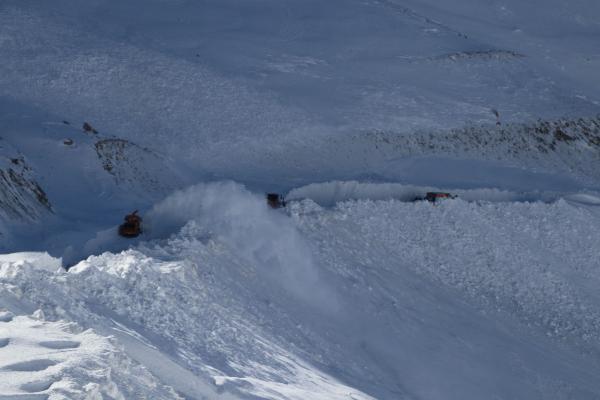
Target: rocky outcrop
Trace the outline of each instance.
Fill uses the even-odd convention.
[[[52,206],[45,192],[35,179],[33,171],[22,155],[14,158],[8,158],[0,156],[0,218],[8,220],[28,220],[32,221],[36,220],[46,213],[52,212]]]
[[[150,194],[155,193],[164,193],[178,186],[178,180],[171,168],[168,167],[168,163],[166,159],[154,151],[127,140],[118,138],[106,138],[95,142],[95,150],[102,164],[102,168],[114,177],[117,184],[135,190]]]
[[[463,128],[439,132],[414,132],[409,135],[386,131],[375,131],[362,133],[354,136],[354,145],[386,157],[431,155],[465,157],[498,161],[535,170],[572,173],[593,183],[600,183],[600,115],[594,117],[580,118],[565,118],[553,120],[540,120],[529,123],[517,123],[490,125],[470,125]]]

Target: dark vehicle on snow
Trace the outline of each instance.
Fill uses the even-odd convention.
[[[435,203],[442,200],[449,199],[453,199],[457,197],[456,195],[453,195],[449,193],[443,192],[427,192],[425,196],[423,197],[418,197],[413,200],[416,201],[424,201],[424,200],[428,201],[432,203]]]
[[[119,235],[128,238],[134,238],[138,236],[142,233],[142,218],[137,214],[137,210],[129,214],[124,217],[125,222],[120,225],[118,231]]]

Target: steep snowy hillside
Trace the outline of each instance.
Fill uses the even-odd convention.
[[[59,0],[51,4],[5,0],[0,7],[0,136],[23,154],[45,180],[51,180],[57,164],[65,165],[60,179],[41,184],[61,217],[82,219],[91,224],[100,219],[102,204],[82,207],[68,200],[82,197],[78,188],[86,187],[87,198],[104,197],[121,204],[118,212],[151,205],[149,199],[121,195],[135,185],[159,198],[178,188],[204,180],[235,179],[259,190],[288,189],[303,184],[332,179],[384,180],[414,184],[440,184],[406,172],[406,157],[467,158],[477,160],[484,170],[501,166],[567,176],[571,189],[598,185],[600,89],[598,43],[600,39],[600,5],[595,1],[560,2],[485,1],[457,0],[442,5],[429,1],[396,0],[319,2],[214,0],[199,1],[128,1],[117,4],[103,0],[82,3],[71,0]],[[86,120],[105,137],[119,139],[110,146],[96,143],[99,154],[86,149],[45,152],[69,137],[78,147],[80,133],[56,127],[65,119],[79,129]],[[493,186],[463,168],[455,186]],[[126,188],[112,186],[96,167],[98,156],[104,169]],[[554,126],[565,132],[565,125],[576,127],[555,140]],[[448,170],[447,163],[432,161],[434,171]],[[115,157],[122,161],[120,168],[112,164]],[[75,163],[62,160],[75,154]],[[53,134],[57,143],[47,143]]]
[[[0,253],[0,282],[0,399],[284,399],[363,400],[600,399],[600,227],[600,2],[592,0],[448,0],[303,0],[60,0],[0,1]],[[133,240],[118,236],[117,224],[134,209],[143,216],[143,234]],[[276,210],[266,207],[264,192],[285,193],[288,207]],[[415,200],[438,189],[459,197],[435,204]]]

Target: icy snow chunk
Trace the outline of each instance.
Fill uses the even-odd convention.
[[[170,262],[158,262],[135,250],[128,250],[120,253],[114,254],[106,252],[98,256],[92,256],[70,268],[68,273],[75,274],[80,274],[93,269],[122,278],[139,274],[159,273],[164,274],[175,274],[181,272],[184,267],[182,263]]]

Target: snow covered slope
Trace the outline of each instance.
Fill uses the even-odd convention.
[[[600,399],[600,296],[600,245],[600,3],[592,0],[453,0],[440,3],[432,0],[145,0],[31,1],[0,1],[0,251],[13,253],[0,256],[0,398],[213,399]],[[116,228],[125,214],[138,208],[144,218],[144,234],[133,241],[118,237]],[[434,205],[411,201],[431,190],[450,190],[460,198]],[[268,210],[263,192],[288,193],[287,210]]]
[[[114,336],[127,355],[145,366],[156,379],[187,398],[344,399],[478,399],[482,398],[591,399],[600,396],[600,318],[596,288],[600,282],[597,245],[600,241],[598,198],[562,200],[551,203],[469,203],[456,199],[436,205],[397,201],[348,201],[326,210],[309,200],[291,203],[289,214],[267,209],[261,198],[230,182],[193,187],[158,204],[148,216],[169,230],[152,232],[157,238],[128,251],[92,257],[67,271],[43,268],[44,262],[29,263],[4,261],[0,281],[0,298],[8,302],[8,310],[18,316],[25,303],[42,310],[48,320],[72,321],[99,334]],[[114,390],[122,390],[124,384],[115,379]],[[190,221],[179,219],[183,207]]]

